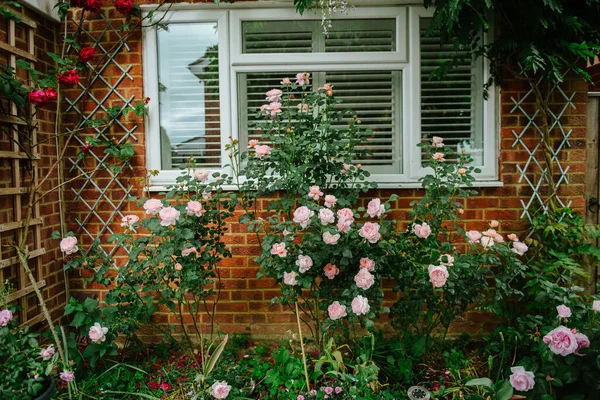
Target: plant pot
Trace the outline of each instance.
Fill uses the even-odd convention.
[[[55,381],[54,377],[50,376],[46,381],[43,389],[35,399],[36,400],[50,400],[55,390]]]

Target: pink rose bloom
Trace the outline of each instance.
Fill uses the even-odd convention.
[[[486,236],[483,236],[480,240],[480,242],[483,248],[487,248],[492,247],[495,243],[494,239],[490,237]]]
[[[573,353],[577,350],[578,346],[576,338],[573,332],[569,329],[563,326],[559,326],[553,330],[543,337],[543,341],[548,344],[550,350],[555,354],[559,355],[566,356]]]
[[[449,274],[445,266],[438,266],[430,265],[428,268],[430,279],[431,284],[432,283],[433,287],[438,288],[443,287],[446,283]]]
[[[4,309],[0,311],[0,326],[2,326],[4,327],[8,325],[13,318],[13,312],[7,309]]]
[[[182,271],[183,267],[180,263],[175,263],[174,267],[176,271]]]
[[[493,228],[497,228],[499,226],[499,222],[496,220],[491,220],[490,223],[490,227]]]
[[[297,400],[305,400],[305,397],[302,395],[298,395],[296,399]]]
[[[130,230],[134,229],[133,228],[133,224],[139,222],[139,217],[135,215],[126,215],[121,219],[122,223],[121,222],[120,226]]]
[[[375,282],[374,277],[367,269],[360,269],[358,273],[355,275],[354,280],[357,286],[358,287],[364,290],[368,290],[374,283]]]
[[[525,254],[528,250],[528,246],[521,242],[513,242],[511,251],[521,256]]]
[[[335,217],[333,212],[329,209],[324,208],[319,210],[319,218],[321,222],[321,224],[325,226],[329,224],[330,223],[334,223],[335,221]]]
[[[308,73],[300,73],[296,74],[296,83],[300,86],[304,86],[310,84],[310,74]]]
[[[339,268],[335,265],[328,263],[324,268],[324,273],[327,278],[331,280],[335,278],[339,273]]]
[[[271,103],[270,103],[267,110],[273,120],[274,119],[278,116],[277,115],[282,113],[282,108],[281,110],[282,104],[279,102],[273,102]]]
[[[343,163],[343,167],[341,171],[342,174],[347,174],[347,173],[350,169],[353,166],[350,164]]]
[[[74,373],[71,371],[63,370],[60,374],[59,376],[61,380],[62,380],[65,382],[71,382],[75,380]]]
[[[517,235],[513,233],[507,235],[507,238],[512,241],[517,242],[519,241],[519,239]]]
[[[351,226],[352,222],[353,224],[354,219],[348,219],[350,220],[344,219],[339,219],[337,225],[338,232],[345,233],[346,233],[350,230]]]
[[[586,348],[589,348],[591,344],[589,338],[584,334],[580,333],[576,333],[574,334],[578,347],[575,354],[579,354],[579,351]]]
[[[475,243],[479,241],[482,237],[482,235],[479,231],[475,230],[471,230],[471,231],[466,232],[466,235],[469,240],[469,243]]]
[[[193,247],[189,248],[183,249],[181,253],[183,257],[186,257],[193,253],[197,253],[197,251],[196,247]]]
[[[146,214],[150,215],[154,215],[158,214],[163,207],[163,205],[161,201],[157,199],[149,199],[144,203],[143,208],[146,210]]]
[[[460,168],[456,171],[461,175],[465,175],[467,171],[465,168]]]
[[[190,216],[194,215],[198,217],[202,216],[202,206],[200,202],[196,201],[189,201],[186,207],[186,209],[187,215],[191,215]]]
[[[512,375],[510,375],[509,380],[514,389],[518,391],[524,392],[533,389],[535,382],[535,376],[533,372],[527,371],[521,366],[517,366],[511,368]]]
[[[174,208],[172,207],[168,207],[161,209],[159,213],[159,218],[160,216],[161,220],[160,224],[163,226],[168,226],[175,225],[180,216],[180,212]]]
[[[313,267],[313,262],[310,256],[299,255],[296,264],[298,266],[299,270],[300,273],[304,273],[311,269],[312,265]]]
[[[101,326],[100,323],[96,322],[93,326],[91,326],[89,330],[88,335],[90,339],[93,343],[101,343],[105,341],[106,340],[106,336],[105,336],[108,332],[108,328],[104,327]]]
[[[319,186],[311,186],[309,190],[308,197],[309,197],[316,201],[319,200],[320,197],[323,196],[323,192],[320,190]]]
[[[277,255],[282,258],[287,256],[286,244],[282,242],[283,243],[277,243],[273,244],[272,248],[270,253],[273,255]]]
[[[342,392],[344,390],[340,387],[336,387],[335,389],[335,393],[338,394]]]
[[[414,224],[412,229],[414,234],[418,237],[420,238],[427,239],[431,233],[431,228],[428,224],[424,222],[423,224]]]
[[[445,254],[440,257],[440,264],[444,266],[453,266],[454,258],[452,255],[448,254]]]
[[[322,236],[323,240],[326,244],[333,245],[337,243],[340,238],[340,234],[332,234],[329,232],[324,232]]]
[[[270,103],[275,102],[279,102],[281,99],[282,95],[282,91],[279,89],[273,89],[266,92],[266,100],[270,102]]]
[[[353,300],[351,304],[353,313],[356,315],[360,316],[361,315],[365,315],[370,311],[370,307],[367,298],[360,295],[357,295]]]
[[[443,147],[444,146],[443,142],[443,138],[437,136],[433,136],[432,139],[432,145],[437,148]]]
[[[346,306],[342,305],[337,301],[335,301],[330,305],[328,307],[328,313],[331,320],[336,320],[347,316],[346,310]]]
[[[572,313],[570,308],[563,304],[556,307],[557,312],[559,317],[562,318],[567,318],[571,317]]]
[[[49,360],[54,356],[55,352],[55,348],[52,346],[48,346],[40,351],[40,355],[44,361],[48,361]]]
[[[291,84],[291,82],[290,78],[286,78],[288,77],[285,78],[284,77],[280,83],[282,85],[286,85]]]
[[[292,235],[292,232],[291,232],[286,229],[284,229],[282,233],[284,237],[290,235]]]
[[[432,155],[432,157],[433,159],[440,162],[444,162],[445,161],[444,154],[440,152],[437,152]]]
[[[251,139],[248,144],[248,148],[254,148],[259,145],[259,141],[255,139]]]
[[[464,214],[464,209],[460,208],[457,209],[457,210],[459,214],[462,214],[460,215]]]
[[[78,252],[77,239],[74,237],[66,237],[61,240],[60,245],[60,250],[66,255],[70,255]]]
[[[482,233],[483,236],[486,236],[494,238],[497,234],[497,232],[493,229],[489,229],[483,232]]]
[[[365,269],[371,272],[374,271],[375,263],[374,261],[369,258],[361,258],[360,261],[360,269]]]
[[[211,395],[217,399],[223,399],[227,398],[230,392],[231,388],[232,387],[226,383],[228,382],[223,381],[218,382],[220,381],[214,383],[211,387]]]
[[[260,158],[261,159],[266,156],[270,154],[271,150],[270,146],[266,145],[258,145],[254,147],[256,156]]]
[[[324,206],[328,208],[329,208],[333,207],[336,203],[337,202],[337,198],[335,196],[331,195],[326,195],[325,198]]]
[[[592,304],[592,310],[595,311],[600,312],[600,300],[594,300]]]
[[[204,182],[209,179],[210,171],[198,169],[195,169],[193,172],[194,178],[199,181],[202,182]]]
[[[307,207],[305,206],[301,206],[294,211],[293,218],[293,222],[298,223],[302,228],[306,228],[310,223],[310,218],[314,217],[314,212]]]
[[[381,238],[381,234],[379,233],[380,225],[376,223],[366,222],[361,228],[358,232],[359,235],[367,240],[372,244],[376,243]]]
[[[310,108],[308,104],[304,103],[299,103],[297,106],[299,114],[300,113],[305,113],[309,112]]]
[[[504,239],[502,235],[498,234],[493,237],[493,239],[498,243],[503,243],[504,241]]]
[[[333,393],[334,389],[331,387],[326,387],[323,389],[324,391],[327,395],[331,395]]]
[[[284,272],[284,283],[291,286],[295,286],[297,283],[296,279],[297,275],[297,273],[295,272]]]
[[[385,213],[385,207],[382,203],[381,205],[381,199],[377,198],[372,200],[368,203],[367,210],[367,214],[372,218],[380,217],[381,215]]]

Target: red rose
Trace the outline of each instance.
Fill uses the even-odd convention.
[[[95,12],[101,11],[100,10],[102,6],[102,1],[100,0],[80,0],[81,6],[84,10]]]
[[[84,63],[93,60],[96,52],[94,47],[83,47],[79,53],[79,61]]]
[[[76,71],[75,70],[71,70],[61,74],[58,74],[57,78],[58,82],[65,84],[72,85],[77,85],[79,82],[79,77]]]
[[[115,0],[114,7],[115,5],[116,10],[123,14],[127,14],[131,13],[134,9],[134,5],[133,0]]]
[[[57,97],[57,93],[55,92],[53,88],[47,88],[47,89],[33,91],[28,94],[28,101],[33,104],[38,106],[42,106],[50,102],[55,101]]]

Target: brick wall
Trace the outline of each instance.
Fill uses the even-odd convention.
[[[245,227],[231,221],[231,233],[225,238],[234,256],[221,262],[222,289],[217,318],[221,330],[228,332],[248,332],[257,337],[271,337],[275,335],[284,335],[287,330],[295,330],[295,319],[292,313],[280,305],[269,306],[270,299],[281,292],[270,278],[256,279],[256,273],[259,267],[252,259],[260,253],[255,237],[245,232]],[[517,165],[524,165],[528,158],[528,153],[518,146],[513,148],[515,138],[512,131],[521,132],[528,122],[520,113],[510,113],[514,105],[510,98],[521,99],[528,92],[528,84],[514,79],[507,75],[501,95],[501,127],[499,131],[500,152],[499,163],[499,177],[505,186],[480,188],[480,194],[468,200],[464,206],[465,210],[463,229],[484,229],[490,219],[500,220],[500,231],[504,233],[524,231],[528,224],[520,218],[522,210],[521,200],[529,197],[531,193],[524,181],[520,183]],[[560,194],[563,200],[571,200],[573,208],[581,212],[584,204],[586,96],[587,88],[586,83],[577,79],[569,79],[562,88],[567,92],[577,92],[574,98],[575,109],[568,109],[562,119],[563,127],[573,130],[570,141],[571,148],[559,154],[560,161],[569,166],[569,185],[561,187]],[[121,53],[120,58],[125,65],[132,64],[133,81],[127,81],[122,88],[125,93],[142,97],[143,81],[141,59],[142,48],[140,34],[136,32],[128,42],[131,51]],[[406,229],[410,202],[419,199],[422,193],[419,189],[387,189],[370,192],[367,197],[389,197],[393,192],[400,196],[390,216],[397,220],[399,229]],[[141,185],[135,180],[146,176],[143,120],[131,121],[139,124],[133,169],[122,177],[137,186],[135,195],[141,195]],[[471,314],[466,320],[455,324],[455,332],[489,330],[491,322],[489,318],[480,314]],[[99,287],[83,289],[81,276],[71,276],[72,292],[97,295],[102,299],[103,289]],[[86,211],[77,206],[70,208],[70,220],[81,218]],[[143,216],[134,204],[126,204],[122,210],[124,214],[134,213]],[[121,18],[114,10],[105,10],[111,18]],[[531,102],[525,102],[523,107],[530,111],[535,107]],[[168,320],[167,315],[157,315],[157,323]],[[117,71],[113,75],[107,74],[106,79],[116,80]],[[115,187],[114,196],[118,197],[122,192]],[[391,300],[395,294],[388,291],[386,297]],[[560,107],[560,100],[557,96],[556,101],[554,108]],[[531,137],[524,139],[531,144],[535,138]],[[89,228],[92,232],[98,228],[91,224]],[[113,230],[121,229],[116,221]],[[92,191],[87,195],[94,196]]]
[[[43,219],[41,235],[42,239],[41,247],[45,248],[45,253],[42,257],[40,276],[46,283],[42,290],[48,306],[55,318],[62,316],[66,297],[65,292],[65,277],[63,273],[62,258],[57,241],[49,239],[51,233],[60,228],[58,192],[52,192],[40,202],[40,213]],[[31,10],[23,9],[23,15],[37,24],[34,40],[35,54],[38,60],[35,67],[44,73],[55,65],[46,52],[57,53],[56,36],[58,24]],[[41,109],[37,112],[39,152],[41,156],[39,163],[40,176],[45,176],[55,159],[56,149],[53,138],[56,114],[50,105]],[[16,218],[16,204],[11,196],[0,196],[0,224],[14,222]],[[16,182],[13,178],[13,160],[0,157],[0,188],[14,187]],[[2,280],[8,280],[18,289],[18,275],[21,268],[16,264],[0,270]],[[15,35],[17,48],[27,52],[29,44],[24,24],[17,23]],[[27,306],[26,314],[28,319],[38,316],[41,311],[37,305],[37,300],[34,292],[25,297]],[[2,246],[16,241],[17,230],[7,230],[0,233]],[[3,132],[0,137],[0,151],[11,151],[10,138]],[[1,19],[0,24],[0,40],[6,42],[8,30],[8,21]],[[26,172],[25,161],[21,161],[21,184],[27,187],[30,177]],[[50,176],[44,188],[47,189],[57,185],[57,177],[55,173]],[[5,51],[0,51],[0,64],[8,64],[9,54]],[[0,258],[7,259],[15,254],[3,246]],[[23,195],[21,214],[25,216],[28,197]],[[21,70],[18,75],[22,78],[26,78],[26,72]],[[35,260],[29,264],[35,267]],[[30,250],[34,249],[30,244]]]

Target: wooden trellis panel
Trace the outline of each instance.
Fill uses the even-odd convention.
[[[31,135],[31,149],[33,153],[32,183],[37,186],[39,179],[39,168],[38,163],[39,157],[37,145],[37,128],[30,130],[18,116],[18,107],[10,101],[10,108],[11,116],[4,116],[0,117],[0,123],[9,127],[11,146],[11,151],[0,151],[0,158],[7,160],[10,165],[12,174],[12,187],[7,187],[0,189],[0,196],[12,196],[12,221],[0,224],[0,233],[10,232],[14,239],[14,243],[19,243],[23,228],[25,224],[23,212],[23,208],[29,198],[29,187],[22,185],[24,169],[21,163],[30,162],[22,147],[28,144],[20,143],[19,129],[27,129],[27,134]],[[6,52],[9,67],[16,68],[17,59],[26,59],[33,68],[36,61],[34,36],[37,26],[36,22],[19,13],[15,12],[20,19],[18,23],[10,18],[7,23],[7,29],[6,42],[0,42],[0,52]],[[44,318],[41,314],[28,318],[30,310],[37,306],[30,303],[29,295],[33,292],[33,287],[14,252],[7,251],[5,246],[0,246],[0,281],[4,284],[6,278],[5,271],[14,266],[16,289],[7,299],[12,302],[16,300],[21,308],[20,315],[20,322],[32,324],[39,322]],[[42,268],[42,255],[46,252],[42,246],[41,229],[43,221],[40,215],[39,203],[36,203],[33,210],[33,218],[30,223],[31,227],[32,237],[26,239],[29,243],[29,257],[31,261],[31,268],[39,287],[44,287],[46,282],[41,280]],[[17,23],[24,29],[27,51],[17,47]],[[32,104],[29,109],[32,116],[36,110]],[[29,81],[24,83],[29,86]]]

